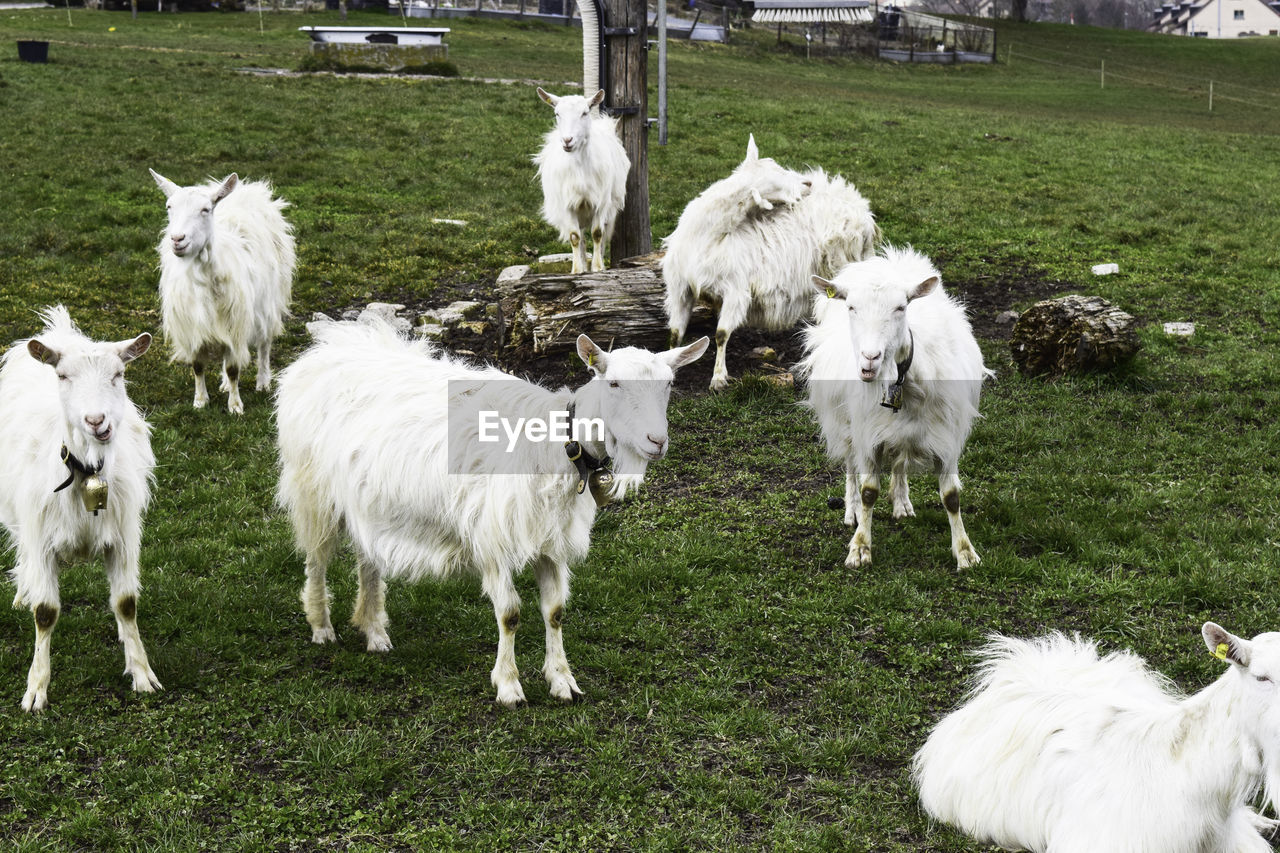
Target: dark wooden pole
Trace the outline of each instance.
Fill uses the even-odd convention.
[[[619,123],[622,141],[632,164],[626,186],[626,201],[615,227],[610,249],[611,263],[616,265],[622,259],[650,253],[653,249],[649,215],[647,136],[647,4],[642,0],[600,0],[605,15],[602,24],[607,30],[605,38],[608,45],[606,105],[621,113]]]

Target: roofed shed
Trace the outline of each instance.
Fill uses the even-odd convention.
[[[847,23],[870,22],[872,18],[869,0],[755,0],[751,21],[758,23]]]

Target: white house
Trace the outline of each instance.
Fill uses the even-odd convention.
[[[1169,2],[1155,10],[1153,20],[1148,29],[1153,32],[1211,38],[1229,38],[1280,35],[1280,0],[1269,3],[1264,0],[1183,0],[1183,2]]]

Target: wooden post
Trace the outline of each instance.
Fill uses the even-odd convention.
[[[615,34],[606,33],[608,48],[608,88],[605,105],[620,111],[619,126],[621,138],[631,163],[626,185],[625,205],[617,221],[610,248],[610,261],[613,266],[625,258],[648,254],[652,249],[649,209],[647,139],[647,3],[642,0],[601,0],[604,17],[602,24]]]

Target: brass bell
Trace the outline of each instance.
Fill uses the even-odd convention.
[[[612,501],[611,491],[614,480],[613,474],[608,469],[599,469],[591,472],[588,479],[592,496],[598,507],[603,507]]]
[[[895,383],[886,387],[882,400],[881,406],[891,409],[895,413],[899,411],[903,405],[903,385]]]
[[[99,511],[106,508],[108,496],[108,483],[95,474],[86,477],[83,483],[82,498],[86,510],[92,512],[96,515]]]

